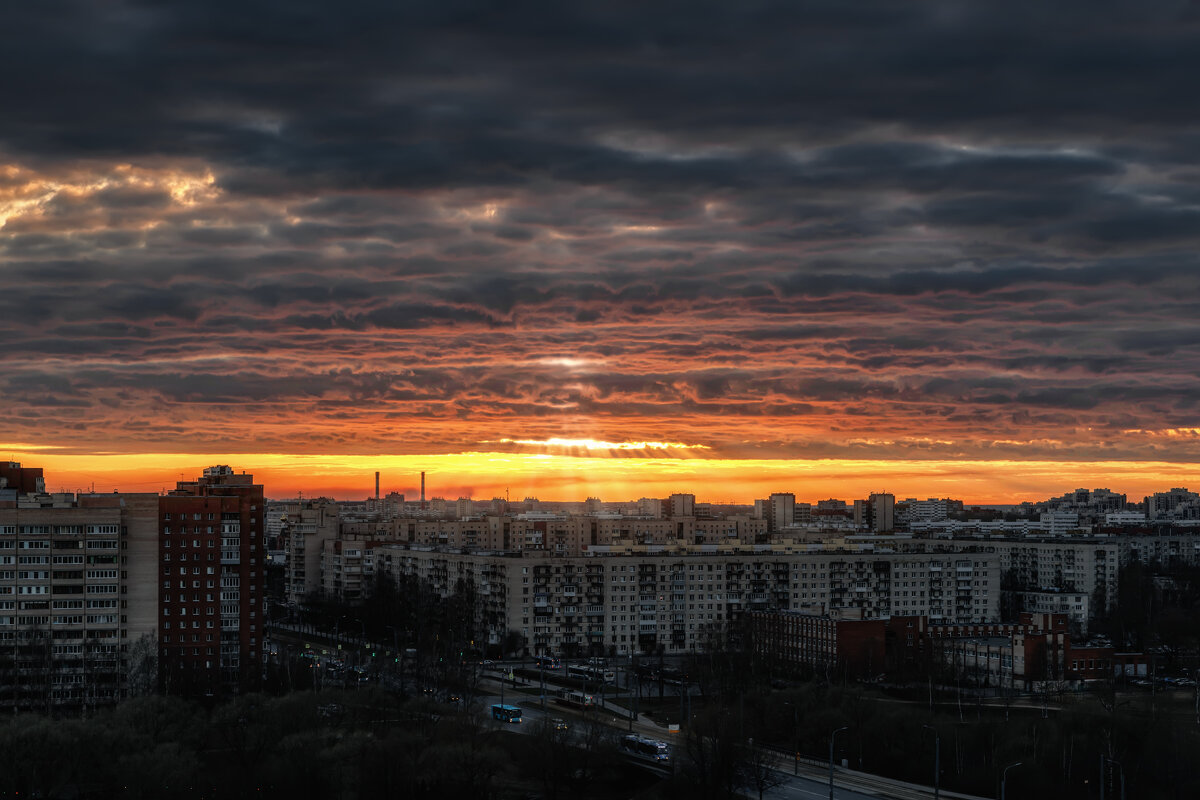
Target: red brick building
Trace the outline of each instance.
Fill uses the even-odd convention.
[[[45,491],[43,468],[22,467],[20,463],[12,462],[0,462],[0,489],[8,489],[15,493],[10,502],[15,506],[16,499],[15,495],[40,493]]]
[[[248,691],[260,686],[263,658],[263,618],[265,590],[264,487],[253,482],[253,475],[235,473],[229,466],[208,467],[197,480],[178,482],[176,489],[159,498],[159,561],[161,568],[159,615],[160,680],[165,691],[178,694],[212,694]]]
[[[1030,689],[1049,684],[1113,678],[1115,673],[1145,674],[1145,658],[1140,654],[1116,654],[1111,646],[1074,645],[1071,640],[1068,614],[1023,613],[1018,623],[931,624],[926,616],[894,616],[884,619],[863,619],[839,615],[816,615],[785,611],[748,613],[746,619],[755,652],[786,664],[857,678],[886,674],[892,680],[905,680],[947,669],[978,687]]]
[[[749,636],[756,652],[790,665],[855,677],[866,677],[884,672],[888,620],[862,619],[845,612],[832,615],[817,615],[786,611],[772,612],[749,612],[745,616]]]

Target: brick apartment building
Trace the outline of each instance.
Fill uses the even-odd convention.
[[[253,690],[260,684],[263,660],[263,623],[265,596],[265,505],[262,485],[254,483],[252,474],[236,473],[227,465],[206,468],[197,480],[179,482],[174,490],[159,498],[158,562],[161,566],[158,625],[160,685],[169,693],[192,694]]]

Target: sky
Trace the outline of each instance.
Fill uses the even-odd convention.
[[[255,472],[271,495],[366,496],[379,469],[383,487],[413,496],[426,469],[431,495],[626,499],[686,490],[713,501],[747,502],[778,490],[809,500],[881,491],[997,503],[1043,498],[1085,485],[1141,495],[1200,480],[1200,7],[1188,2],[508,2],[46,2],[6,8],[0,60],[0,399],[0,456],[46,468],[51,487],[151,491],[216,462]]]

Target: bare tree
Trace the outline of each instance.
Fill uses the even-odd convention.
[[[775,761],[770,752],[751,744],[743,748],[739,768],[739,783],[757,792],[759,800],[762,800],[764,792],[781,785],[787,781],[787,776],[775,769]]]

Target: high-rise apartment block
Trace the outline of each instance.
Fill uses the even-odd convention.
[[[670,495],[668,503],[669,513],[671,517],[689,517],[694,516],[696,502],[694,494],[677,493]]]
[[[322,555],[327,543],[336,540],[340,532],[340,507],[335,501],[322,498],[285,504],[279,513],[282,518],[281,533],[285,555],[285,593],[289,604],[300,604],[307,597],[320,591],[322,584]]]
[[[229,466],[207,467],[196,481],[180,481],[174,489],[158,499],[160,580],[159,625],[160,682],[169,693],[213,693],[254,689],[260,683],[263,660],[263,621],[265,605],[265,508],[263,486],[254,483],[252,475],[235,473]]]
[[[889,493],[872,493],[867,500],[855,500],[853,508],[855,525],[878,533],[889,532],[895,528],[895,496]]]
[[[46,494],[41,470],[9,462],[0,465],[0,709],[76,712],[153,689],[156,586],[156,520],[158,496],[154,494]]]
[[[791,527],[795,524],[795,512],[796,502],[795,495],[791,493],[774,493],[769,496],[766,512],[766,517],[768,525],[768,531],[772,532]]]

